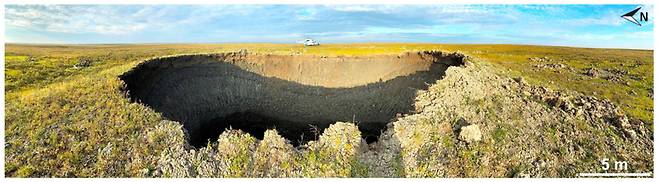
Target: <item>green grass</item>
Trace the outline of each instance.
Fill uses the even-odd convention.
[[[236,51],[242,49],[257,53],[268,54],[305,54],[334,56],[339,55],[358,56],[376,54],[398,54],[408,51],[433,50],[459,51],[507,70],[511,76],[523,76],[532,84],[544,85],[557,90],[572,90],[611,100],[621,107],[631,117],[649,123],[652,119],[653,101],[648,95],[653,85],[653,50],[605,49],[511,45],[475,45],[441,44],[403,44],[381,43],[379,44],[328,44],[317,47],[306,47],[295,44],[201,44],[179,45],[96,45],[82,46],[78,45],[44,46],[7,44],[5,60],[6,84],[5,91],[11,91],[42,87],[48,84],[58,82],[75,75],[86,75],[116,66],[156,56],[191,53]],[[591,67],[599,69],[615,69],[629,72],[622,76],[622,82],[614,82],[599,78],[588,79],[578,72]],[[538,64],[528,59],[535,57],[546,57],[573,68],[576,72],[564,71],[557,73],[548,69],[535,69],[534,65]],[[80,57],[89,57],[95,60],[90,68],[76,69],[72,67]],[[26,61],[27,56],[32,56],[36,61]],[[631,90],[638,94],[631,95]]]
[[[408,51],[433,50],[459,51],[504,70],[511,77],[522,76],[532,84],[547,86],[555,90],[571,90],[611,100],[618,105],[633,119],[641,120],[650,125],[653,119],[653,103],[648,94],[653,85],[653,51],[510,45],[459,45],[437,44],[328,44],[317,47],[306,47],[290,44],[205,44],[171,45],[28,45],[6,44],[5,57],[5,111],[6,115],[5,126],[5,176],[53,176],[72,177],[107,176],[139,176],[143,174],[142,169],[154,169],[153,156],[157,157],[166,145],[141,145],[150,141],[143,134],[154,129],[163,117],[142,105],[131,103],[120,90],[124,85],[117,77],[144,59],[163,55],[236,51],[242,49],[261,54],[306,54],[336,56],[340,55],[359,56],[377,54],[398,54]],[[308,176],[316,176],[319,169],[327,169],[343,176],[361,176],[368,167],[354,162],[352,158],[336,158],[325,150],[312,151],[299,160],[315,161],[314,168],[306,170]],[[624,82],[614,82],[599,78],[589,79],[579,72],[590,67],[601,69],[617,69],[629,72],[621,77]],[[566,71],[559,73],[545,69],[535,69],[530,57],[547,57],[573,68],[576,72]],[[504,128],[498,128],[492,131],[495,142],[505,137],[509,131]],[[90,67],[73,68],[83,56],[93,60]],[[350,169],[342,169],[335,161],[348,162],[354,166]],[[472,159],[474,153],[467,152],[462,156],[466,162]],[[555,128],[549,131],[549,140],[554,142]],[[243,161],[248,160],[239,154],[235,160]],[[396,170],[398,174],[411,173],[403,170]],[[236,162],[234,168],[245,169]],[[451,146],[453,141],[443,140]],[[637,95],[628,94],[633,89]],[[238,173],[232,176],[242,176],[246,174]]]
[[[635,50],[601,49],[558,47],[528,46],[500,45],[496,46],[473,46],[468,49],[481,50],[476,52],[470,51],[463,51],[481,60],[490,62],[504,70],[508,70],[511,76],[523,76],[530,84],[543,85],[555,90],[569,90],[576,91],[601,98],[609,99],[619,106],[632,118],[641,120],[650,125],[653,117],[653,105],[652,98],[648,96],[653,86],[653,51]],[[599,78],[590,79],[580,73],[584,69],[589,67],[600,69],[615,69],[628,71],[628,74],[622,75],[622,82],[614,82]],[[551,63],[559,63],[573,68],[575,72],[564,69],[559,73],[549,69],[535,69],[534,65],[539,64],[528,59],[534,57],[547,57],[555,61]],[[636,95],[630,94],[631,90],[636,91]],[[631,83],[626,86],[626,82]],[[639,77],[639,80],[633,79]]]
[[[504,140],[508,132],[506,128],[502,127],[499,125],[494,131],[492,135],[493,139],[497,142],[500,142]]]

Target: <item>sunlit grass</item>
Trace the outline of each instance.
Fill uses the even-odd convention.
[[[9,176],[39,176],[46,174],[61,176],[92,176],[102,174],[113,176],[128,176],[140,174],[144,168],[154,168],[152,163],[131,161],[140,157],[127,155],[159,155],[154,149],[145,148],[136,154],[130,148],[136,148],[147,139],[140,137],[145,130],[153,128],[163,118],[143,106],[129,102],[120,91],[122,84],[117,77],[142,60],[153,57],[176,54],[210,53],[245,50],[252,53],[293,55],[302,54],[324,56],[360,56],[378,54],[390,54],[394,55],[410,52],[428,50],[459,51],[496,67],[509,77],[523,76],[531,84],[546,86],[555,90],[570,90],[611,100],[618,105],[633,119],[639,119],[650,125],[653,119],[653,101],[649,96],[653,85],[653,51],[639,50],[604,49],[511,45],[412,44],[404,43],[364,43],[360,44],[324,44],[317,47],[306,47],[296,44],[200,44],[178,45],[112,45],[66,46],[60,45],[48,46],[7,44],[5,52],[5,106],[6,118],[5,122],[6,158],[5,174]],[[600,70],[611,69],[628,71],[618,82],[597,78],[590,78],[582,74],[583,69],[594,67]],[[534,68],[537,63],[528,59],[535,57],[547,57],[574,70],[562,69],[559,73],[552,70]],[[331,154],[313,153],[304,157],[323,162],[318,168],[335,168],[326,160],[333,159]],[[92,66],[79,68],[73,67],[82,56],[92,58]],[[507,127],[494,131],[494,136],[499,140],[506,137]],[[359,169],[339,171],[347,176]],[[471,158],[470,153],[464,153],[464,160]],[[343,162],[353,160],[345,158]]]

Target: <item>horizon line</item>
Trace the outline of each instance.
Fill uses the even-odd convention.
[[[189,44],[187,45],[199,44],[197,45],[206,44],[290,44],[290,45],[294,44],[303,45],[300,43],[268,42],[154,42],[132,43],[64,43],[45,43],[23,42],[5,42],[5,44],[30,45],[50,45],[54,46],[59,45],[85,46],[102,45],[182,45]],[[328,43],[320,43],[322,44],[336,45],[345,44],[434,44],[441,45],[439,44],[448,45],[502,45],[525,46],[533,46],[554,47],[577,48],[600,49],[612,49],[635,50],[640,50],[653,51],[653,48],[635,48],[613,47],[584,47],[580,46],[560,45],[538,44],[521,44],[499,43],[447,43],[425,42],[332,42]]]

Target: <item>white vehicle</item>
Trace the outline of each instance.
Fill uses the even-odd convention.
[[[304,43],[305,46],[316,46],[320,45],[318,41],[311,39],[305,39],[303,43]]]

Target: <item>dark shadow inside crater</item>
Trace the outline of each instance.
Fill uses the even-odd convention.
[[[458,66],[463,64],[463,54],[444,54],[440,52],[422,52],[417,55],[400,58],[393,56],[387,59],[422,59],[417,62],[429,62],[427,68],[383,81],[377,81],[352,87],[338,88],[308,85],[275,77],[268,77],[258,73],[262,66],[244,60],[247,55],[231,54],[193,55],[152,59],[143,63],[121,76],[126,85],[126,89],[132,101],[140,102],[163,114],[168,119],[181,122],[189,134],[189,143],[196,147],[203,147],[210,141],[216,140],[219,135],[228,128],[240,129],[261,140],[266,129],[275,129],[296,146],[317,138],[330,124],[340,121],[357,123],[363,138],[368,142],[375,142],[388,123],[393,122],[398,115],[412,112],[417,91],[426,89],[431,84],[440,79],[449,66]],[[367,64],[378,65],[377,58],[363,63],[363,70],[369,69]],[[268,59],[269,56],[251,57],[251,59]],[[344,74],[360,74],[358,71]]]

